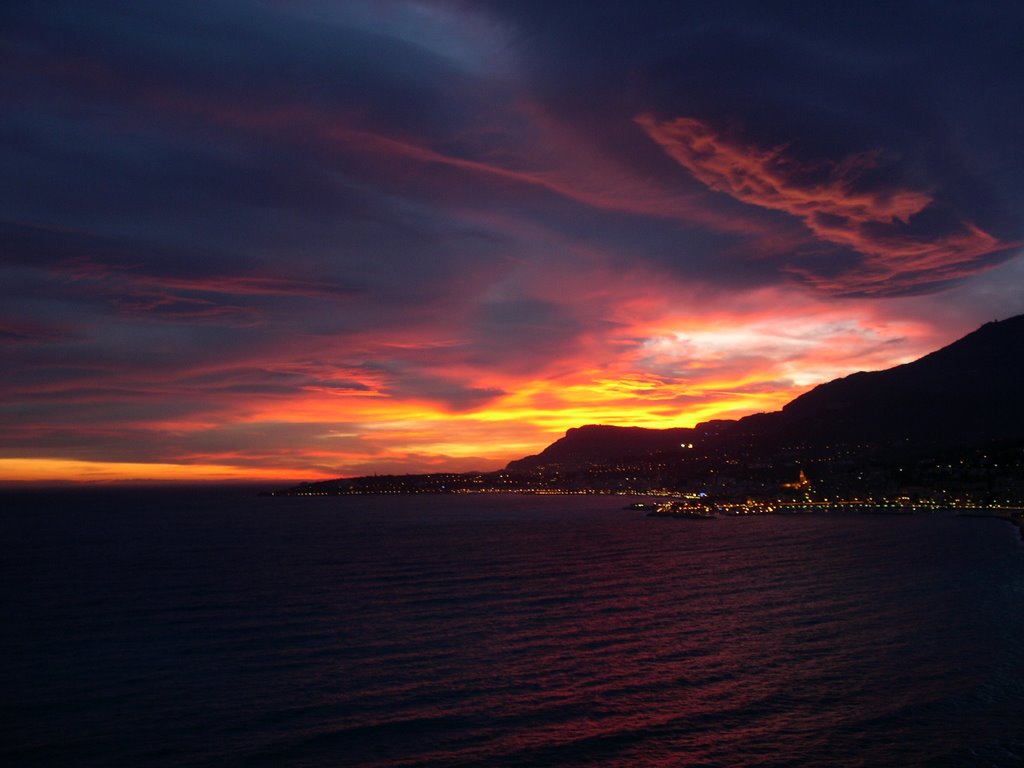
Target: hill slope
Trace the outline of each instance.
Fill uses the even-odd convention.
[[[780,412],[741,419],[735,428],[753,438],[773,442],[798,440],[807,443],[863,442],[884,443],[904,442],[933,445],[952,445],[1024,437],[1024,314],[1001,322],[989,323],[961,339],[914,362],[878,372],[858,373],[823,384],[787,404]]]
[[[573,429],[539,454],[509,463],[508,470],[521,471],[548,465],[570,467],[610,463],[678,449],[680,443],[696,442],[717,453],[728,453],[739,444],[754,452],[774,450],[781,445],[798,443],[812,448],[838,444],[898,445],[921,448],[977,444],[999,440],[1024,439],[1024,314],[999,322],[988,323],[959,340],[912,363],[877,372],[860,372],[821,385],[788,403],[781,411],[750,416],[736,421],[719,421],[700,424],[694,429],[652,429],[591,425]]]

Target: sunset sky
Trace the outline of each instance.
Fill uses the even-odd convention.
[[[573,426],[596,423],[669,428],[774,409],[823,380],[908,362],[991,321],[1024,312],[1024,7],[1021,3],[483,2],[278,0],[198,3],[76,1],[6,2],[0,13],[0,360],[0,481],[251,478],[271,482],[390,472],[490,469],[539,450]]]

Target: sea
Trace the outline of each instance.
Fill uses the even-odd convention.
[[[1019,529],[999,520],[958,517],[952,512],[905,515],[782,515],[701,520],[651,518],[623,506],[636,499],[611,496],[473,495],[342,497],[259,497],[252,488],[143,488],[0,492],[0,765],[11,766],[360,766],[383,768],[443,766],[1024,766],[1024,546]]]

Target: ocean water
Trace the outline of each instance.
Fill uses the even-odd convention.
[[[1004,522],[951,516],[778,516],[707,521],[652,519],[620,508],[629,500],[615,497],[477,496],[261,498],[239,489],[141,490],[0,494],[0,763],[6,766],[1016,766],[1024,764],[1024,554],[1019,532]]]

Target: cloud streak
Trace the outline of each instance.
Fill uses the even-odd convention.
[[[801,220],[819,241],[853,250],[862,257],[857,266],[837,276],[823,277],[806,268],[792,268],[812,285],[842,295],[892,295],[930,287],[982,271],[995,263],[995,257],[1019,246],[1020,242],[1003,242],[969,222],[951,224],[952,231],[928,235],[913,228],[914,219],[934,203],[932,195],[899,187],[862,184],[865,174],[879,166],[879,152],[849,156],[839,161],[807,163],[790,156],[785,146],[763,149],[728,139],[706,123],[691,117],[660,121],[649,115],[641,115],[635,120],[666,153],[711,190],[731,196],[742,203],[783,213]]]

